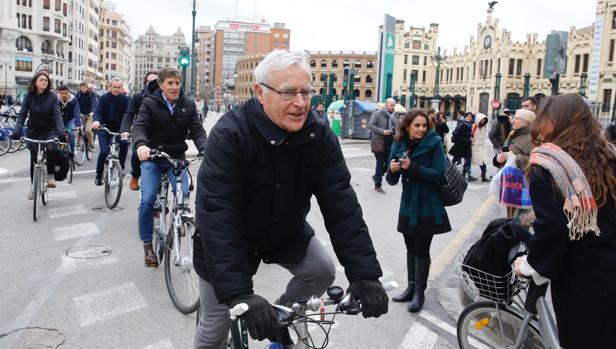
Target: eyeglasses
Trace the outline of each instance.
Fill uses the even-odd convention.
[[[307,100],[314,96],[315,91],[312,89],[303,89],[299,91],[287,90],[282,90],[282,91],[274,88],[264,83],[258,83],[261,85],[279,94],[282,100],[291,100],[295,99],[295,98],[298,93],[301,95],[302,99]]]

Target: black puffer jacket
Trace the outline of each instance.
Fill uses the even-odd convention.
[[[350,176],[337,139],[327,124],[317,121],[315,114],[310,114],[301,130],[293,133],[286,132],[275,125],[264,112],[260,103],[253,99],[223,115],[211,132],[199,173],[196,200],[196,213],[198,233],[194,240],[194,265],[199,276],[212,282],[218,301],[224,302],[233,297],[253,293],[252,277],[262,259],[266,263],[292,263],[305,257],[307,245],[315,233],[306,221],[312,195],[316,196],[336,254],[349,280],[376,279],[382,274],[356,195],[350,184]]]
[[[152,149],[160,147],[173,158],[184,159],[184,154],[188,147],[185,141],[189,131],[194,142],[199,151],[204,151],[206,140],[206,133],[199,119],[195,102],[181,93],[176,102],[174,112],[172,115],[163,97],[161,89],[157,89],[156,91],[144,98],[138,115],[134,123],[132,131],[135,148],[145,145]]]
[[[39,95],[28,93],[24,99],[21,110],[20,110],[14,130],[15,135],[21,135],[21,131],[27,117],[28,119],[28,128],[27,135],[29,138],[42,139],[50,135],[59,136],[64,134],[65,130],[61,114],[59,102],[57,96],[49,90]]]
[[[121,133],[126,132],[130,133],[134,122],[139,112],[142,103],[144,98],[152,93],[158,89],[158,81],[154,80],[149,83],[148,86],[138,93],[135,93],[132,97],[126,110],[123,116],[122,122],[120,130]]]

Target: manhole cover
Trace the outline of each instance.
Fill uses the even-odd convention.
[[[113,252],[109,246],[75,246],[66,251],[66,256],[77,259],[91,259],[103,257],[110,255]]]
[[[92,211],[97,212],[104,212],[109,210],[106,206],[97,206],[92,208]],[[118,206],[112,209],[111,210],[112,211],[122,211],[125,209],[122,207]]]
[[[34,349],[51,348],[58,348],[64,344],[66,340],[66,336],[57,329],[52,329],[35,327],[15,329],[3,334],[0,334],[0,347],[4,347],[6,343],[9,347],[20,348],[30,348]]]

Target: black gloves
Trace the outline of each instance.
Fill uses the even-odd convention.
[[[237,305],[243,303],[247,304],[249,308],[247,312],[242,315],[249,333],[252,338],[261,341],[267,338],[273,338],[277,334],[278,324],[278,320],[277,315],[268,301],[262,297],[254,294],[251,295],[241,296],[233,298],[225,303],[230,309]]]
[[[352,294],[361,301],[362,314],[364,318],[373,317],[379,318],[379,316],[388,312],[388,297],[380,281],[376,280],[357,280],[350,284],[349,289]]]
[[[17,132],[14,132],[11,134],[11,138],[14,140],[20,140],[21,138],[21,134]]]

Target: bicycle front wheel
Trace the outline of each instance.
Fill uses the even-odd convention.
[[[120,166],[117,161],[111,161],[110,165],[110,169],[105,169],[107,170],[107,174],[105,182],[105,199],[106,205],[110,210],[116,207],[120,199],[122,190],[122,171]]]
[[[8,133],[4,132],[0,129],[0,155],[3,155],[7,153],[11,147],[11,145],[12,141]]]
[[[71,184],[73,179],[73,173],[75,165],[74,161],[72,156],[69,156],[69,168],[67,176],[67,180],[69,184]]]
[[[35,222],[37,221],[38,209],[39,191],[40,191],[42,171],[39,167],[34,169],[32,186],[33,208],[33,221]]]
[[[199,279],[193,267],[193,242],[192,238],[195,231],[194,218],[182,217],[181,221],[181,225],[178,230],[174,232],[173,222],[166,237],[166,248],[164,258],[164,270],[167,289],[170,297],[175,307],[181,312],[185,314],[189,314],[195,312],[199,305]],[[179,243],[175,246],[176,241]]]
[[[465,308],[458,318],[457,327],[457,336],[459,347],[463,349],[478,347],[478,343],[485,345],[486,348],[507,348],[515,344],[517,337],[521,330],[523,320],[522,316],[512,311],[503,305],[499,305],[498,310],[494,302],[486,301],[481,301],[472,304]],[[527,328],[520,349],[542,349],[546,348],[536,327],[530,323]]]
[[[48,173],[46,164],[42,164],[42,175],[40,181],[40,186],[39,191],[41,196],[41,200],[44,206],[45,205],[46,205],[48,201],[48,192],[47,181]]]
[[[86,157],[86,145],[84,140],[84,136],[82,134],[78,133],[76,137],[74,153],[74,161],[76,165],[80,166],[84,164]]]

